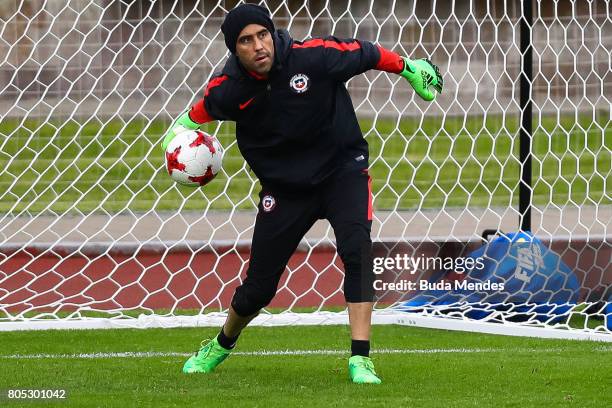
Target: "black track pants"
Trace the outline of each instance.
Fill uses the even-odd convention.
[[[370,233],[372,220],[371,181],[366,169],[342,168],[315,189],[308,192],[290,193],[275,191],[264,187],[260,193],[260,199],[252,243],[250,261],[246,278],[241,286],[237,288],[231,304],[240,316],[250,316],[269,304],[276,293],[279,281],[291,256],[301,240],[317,219],[327,219],[332,226],[336,237],[338,252],[344,264],[345,273],[344,294],[347,302],[359,302],[372,301],[374,296]]]

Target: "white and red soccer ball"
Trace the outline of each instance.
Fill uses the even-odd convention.
[[[223,153],[223,148],[220,143],[215,137],[198,130],[184,130],[177,134],[169,143],[165,153],[165,162],[167,170],[172,179],[181,184],[191,186],[203,186],[210,182],[217,175],[221,168]]]

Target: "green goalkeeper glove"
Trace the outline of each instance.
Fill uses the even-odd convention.
[[[404,61],[404,68],[400,75],[407,79],[418,95],[423,99],[427,101],[431,101],[435,98],[435,94],[428,88],[432,87],[439,93],[441,93],[443,88],[443,79],[437,66],[433,64],[427,59],[421,59],[413,61],[405,57],[401,57]]]
[[[187,129],[190,130],[195,130],[199,129],[201,125],[191,120],[187,111],[182,114],[172,125],[165,135],[162,144],[162,149],[166,152],[167,147],[173,138],[179,133]]]

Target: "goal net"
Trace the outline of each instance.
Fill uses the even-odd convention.
[[[219,28],[225,14],[237,2],[212,0],[123,2],[111,0],[17,0],[0,2],[0,329],[218,324],[247,268],[259,184],[238,151],[232,122],[212,122],[204,130],[217,136],[226,149],[221,175],[203,189],[192,189],[173,184],[165,170],[159,144],[171,121],[200,98],[208,78],[222,67],[228,54]],[[508,233],[519,231],[520,139],[521,1],[367,1],[279,0],[263,2],[271,11],[277,28],[287,28],[295,39],[332,34],[372,41],[406,56],[431,59],[444,72],[445,90],[432,104],[421,101],[401,77],[373,70],[346,83],[370,149],[375,211],[372,237],[375,257],[459,259],[482,247],[485,228]],[[530,43],[533,51],[531,92],[532,112],[532,232],[544,250],[558,256],[557,272],[543,273],[532,258],[532,275],[513,293],[496,290],[495,301],[465,296],[440,304],[441,293],[387,286],[379,292],[375,321],[462,329],[610,339],[612,322],[610,307],[612,275],[610,233],[612,206],[610,199],[612,69],[609,62],[612,25],[609,1],[534,1]],[[309,231],[290,261],[274,301],[258,319],[259,323],[329,323],[344,319],[343,270],[330,226],[321,220]],[[405,275],[413,282],[460,281],[456,270],[434,265],[388,269],[381,276],[391,282]],[[522,276],[516,267],[511,275],[495,275],[507,283]],[[569,271],[559,284],[560,265]],[[432,295],[417,307],[412,300]],[[571,294],[559,301],[557,295],[567,289]]]

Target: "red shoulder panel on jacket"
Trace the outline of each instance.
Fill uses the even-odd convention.
[[[357,40],[347,43],[334,41],[332,40],[317,39],[313,39],[303,42],[302,44],[294,43],[291,47],[295,49],[298,48],[311,48],[318,47],[333,48],[337,49],[341,51],[351,51],[362,48],[360,44]]]
[[[215,87],[220,85],[223,82],[228,79],[228,75],[223,75],[218,77],[217,77],[210,80],[206,88],[205,93],[205,97],[209,95],[210,90]]]

